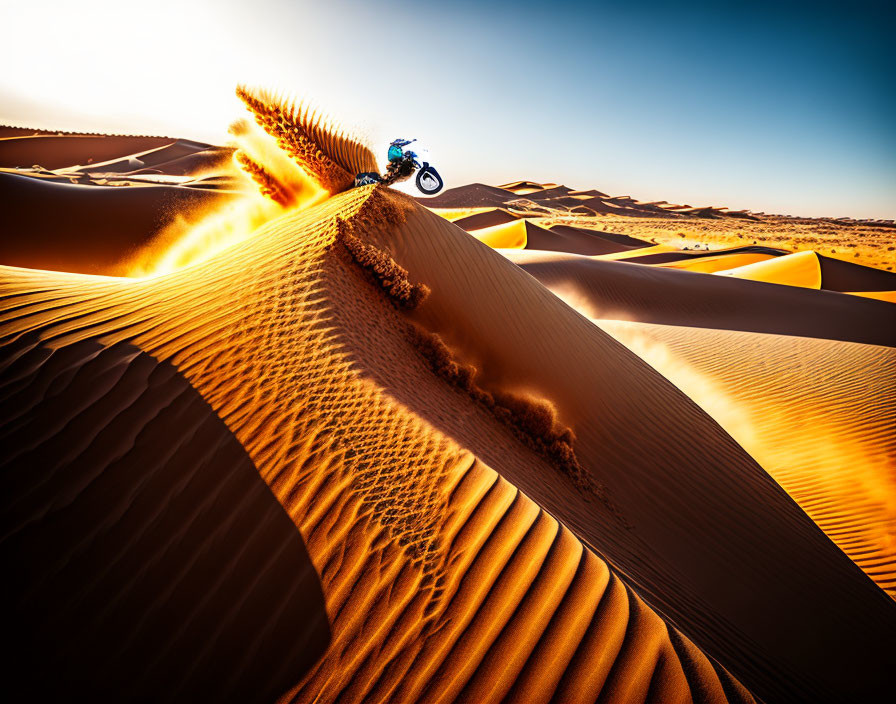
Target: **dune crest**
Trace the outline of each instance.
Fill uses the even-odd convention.
[[[817,254],[810,251],[804,251],[745,265],[740,265],[716,272],[717,274],[756,281],[817,289],[822,288],[822,280],[821,267]]]

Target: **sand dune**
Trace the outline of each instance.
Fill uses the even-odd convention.
[[[531,193],[535,193],[546,190],[546,188],[555,186],[557,184],[541,184],[530,181],[517,181],[499,186],[501,189],[513,192],[518,195],[525,195]]]
[[[419,199],[422,203],[431,208],[461,208],[484,207],[500,207],[509,201],[519,197],[516,193],[500,188],[479,183],[475,183],[464,186],[448,189],[435,196]]]
[[[534,190],[527,194],[528,199],[538,202],[543,202],[549,200],[554,200],[565,197],[573,190],[563,185],[553,184],[541,184],[539,188]],[[516,192],[519,196],[519,191]]]
[[[95,162],[69,168],[75,171],[92,174],[102,173],[143,174],[161,173],[175,175],[193,175],[221,167],[231,159],[233,152],[232,148],[218,147],[202,143],[179,139],[169,145],[127,155],[103,162]]]
[[[566,186],[555,184],[539,184],[527,181],[521,181],[498,187],[477,183],[450,189],[432,198],[422,198],[418,200],[431,208],[449,208],[500,207],[510,202],[528,210],[592,216],[599,214],[621,215],[629,217],[679,217],[676,213],[650,203],[642,203],[627,196],[610,197],[596,190],[576,191]]]
[[[625,235],[615,233],[565,225],[553,225],[549,229],[553,237],[540,239],[532,249],[559,251],[588,255],[600,255],[646,247],[650,247],[652,243]]]
[[[767,261],[777,255],[755,252],[727,252],[721,254],[699,257],[686,257],[656,265],[666,268],[677,269],[695,272],[710,273],[727,270],[733,267],[745,266],[753,263]],[[627,260],[636,263],[641,263],[636,258]]]
[[[233,155],[233,149],[225,147],[208,147],[152,166],[147,166],[134,173],[139,174],[162,173],[176,175],[198,175],[219,170],[231,160]]]
[[[92,135],[41,135],[10,137],[0,139],[0,168],[30,167],[38,164],[47,169],[57,169],[107,161],[173,144],[176,139],[161,137],[143,137]]]
[[[598,324],[645,359],[704,408],[768,471],[840,548],[892,596],[896,597],[896,410],[890,400],[896,395],[896,349],[835,341],[602,320]]]
[[[741,261],[745,258],[754,257],[762,257],[762,260],[787,255],[788,251],[761,246],[748,245],[744,246],[714,250],[687,250],[683,249],[669,250],[659,253],[648,253],[641,255],[635,251],[631,256],[627,257],[627,261],[643,264],[675,264],[680,262],[689,263],[694,263],[702,259],[715,259],[723,257],[732,257],[731,262]],[[734,264],[732,268],[739,265]]]
[[[462,449],[446,430],[468,426],[494,456],[534,480],[557,473],[485,410],[432,374],[403,334],[407,324],[357,268],[333,251],[334,216],[351,218],[371,193],[360,189],[271,224],[250,241],[197,266],[157,279],[127,280],[2,268],[3,394],[14,402],[2,432],[27,427],[44,434],[57,406],[83,412],[84,425],[21,447],[4,479],[4,496],[17,498],[29,450],[73,482],[79,461],[89,476],[65,489],[83,510],[67,512],[68,528],[47,522],[47,501],[57,503],[62,485],[51,475],[28,502],[5,508],[3,525],[16,531],[17,543],[3,542],[5,557],[42,547],[41,566],[67,565],[67,585],[80,596],[76,616],[47,627],[61,643],[78,643],[87,625],[102,617],[115,629],[99,631],[101,650],[87,650],[54,682],[69,694],[121,687],[126,696],[141,696],[175,682],[165,695],[195,700],[195,692],[225,692],[235,700],[259,698],[276,686],[291,700],[526,700],[576,700],[751,701],[737,682],[659,618],[571,533],[507,481]],[[280,505],[295,529],[272,541],[258,533],[257,510],[243,501],[246,519],[232,516],[220,540],[213,524],[183,524],[151,482],[155,474],[177,470],[158,455],[177,446],[187,459],[220,447],[245,448],[246,480],[260,476],[272,494],[272,531]],[[136,499],[147,504],[144,521],[160,513],[197,548],[217,540],[202,573],[229,585],[206,588],[179,558],[160,562],[151,556],[180,537],[155,528],[148,544],[134,508],[120,517],[91,509],[97,501],[126,508]],[[144,579],[179,587],[131,593],[114,605],[145,616],[110,620],[103,590],[137,569]],[[310,662],[321,636],[300,547],[303,541],[318,577],[329,623],[329,643],[321,660]],[[178,644],[137,678],[109,678],[108,663],[138,663],[144,644]],[[223,420],[217,445],[191,431],[175,395],[179,385],[198,394],[192,423]],[[100,519],[122,560],[100,583],[94,578],[97,562],[112,555],[87,528]],[[51,572],[23,573],[19,598],[52,599]],[[16,664],[23,676],[44,672],[56,661],[26,648]],[[220,497],[220,479],[213,490],[195,480],[179,499],[201,511],[207,492]],[[398,238],[435,234],[414,221],[427,215],[413,212]],[[155,441],[147,423],[160,430],[176,422],[183,439]],[[237,603],[248,609],[256,627],[243,636]],[[209,669],[220,662],[217,647],[235,653],[226,670]],[[518,270],[513,276],[538,296],[546,295]],[[483,246],[489,266],[510,266]],[[117,482],[112,468],[129,467],[127,484]],[[215,498],[215,515],[228,516],[227,504]],[[73,554],[58,531],[79,541]],[[282,557],[296,545],[296,567]],[[597,522],[618,527],[617,519],[606,515]],[[161,608],[172,620],[149,618]],[[265,541],[261,554],[252,549],[254,539]],[[268,690],[251,690],[261,677]],[[92,459],[104,453],[107,469]]]
[[[724,275],[743,279],[816,289],[821,289],[821,269],[818,257],[814,252],[806,251],[783,256],[779,258],[732,268],[719,272]]]
[[[9,265],[97,274],[125,274],[129,260],[137,251],[146,246],[178,216],[182,216],[231,201],[234,194],[219,191],[164,185],[148,185],[137,187],[105,187],[53,182],[7,172],[0,172],[0,186],[4,194],[4,237],[0,239],[0,261]]]
[[[380,238],[380,244],[433,292],[415,316],[444,336],[459,354],[474,361],[487,381],[546,395],[555,403],[561,419],[575,429],[577,457],[606,489],[611,508],[608,516],[556,473],[534,475],[496,452],[479,428],[440,411],[426,416],[499,471],[624,571],[646,597],[764,698],[783,698],[789,687],[822,698],[849,685],[836,674],[846,657],[865,670],[872,690],[885,686],[878,680],[882,666],[865,660],[881,657],[876,649],[859,655],[839,650],[847,640],[862,649],[879,640],[877,619],[896,616],[892,603],[821,531],[720,427],[654,371],[625,354],[589,322],[573,313],[547,292],[532,285],[510,263],[501,264],[493,251],[429,212],[409,214],[405,225]],[[806,601],[806,594],[820,590],[837,590],[816,602],[848,605],[820,623],[817,608]],[[723,585],[709,573],[724,563],[727,575]],[[633,527],[621,534],[615,516],[620,515]],[[797,633],[813,632],[812,651]],[[721,280],[714,276],[667,272],[673,275]],[[654,269],[623,264],[606,264],[623,269]],[[744,532],[742,514],[752,516]],[[413,403],[413,396],[400,396],[403,403]],[[873,608],[876,618],[859,613]]]
[[[474,215],[454,221],[457,225],[462,226],[480,241],[495,249],[529,249],[547,251],[572,252],[588,256],[619,252],[627,252],[640,247],[649,247],[650,243],[644,242],[622,235],[561,225],[556,225],[548,229],[541,227],[530,220],[516,218],[503,223],[481,228],[471,228],[468,223],[489,222],[493,219],[498,219],[494,214],[507,211],[490,211],[483,220],[475,221],[478,215]]]
[[[606,261],[623,261],[636,260],[647,255],[665,253],[677,253],[682,250],[668,245],[648,243],[647,246],[640,248],[631,248],[603,255],[599,255],[599,259]]]
[[[493,248],[511,248],[522,249],[527,247],[528,239],[531,232],[539,228],[526,220],[518,219],[484,228],[471,230],[470,233],[480,241]]]
[[[504,254],[550,289],[580,307],[588,307],[591,317],[727,330],[738,330],[896,346],[896,309],[882,301],[846,296],[833,292],[807,290],[708,274],[557,253],[507,250]]]
[[[733,277],[801,287],[843,292],[886,292],[896,289],[896,274],[821,255],[811,250],[792,254],[773,260],[735,267],[718,273]],[[881,300],[887,300],[885,295]]]
[[[195,154],[211,147],[211,145],[179,139],[170,144],[152,149],[131,154],[124,157],[102,162],[94,162],[90,164],[76,167],[77,170],[84,171],[113,172],[128,172],[135,169],[128,168],[132,162],[136,161],[140,163],[140,168],[151,167]]]
[[[511,223],[520,219],[520,216],[501,208],[496,208],[479,212],[453,221],[455,225],[469,231],[492,227],[507,223]]]
[[[0,174],[21,195],[14,249],[0,253],[0,435],[3,439],[0,559],[9,578],[6,621],[17,656],[2,663],[4,680],[18,697],[265,701],[688,701],[880,700],[890,696],[896,614],[894,571],[892,488],[893,350],[896,309],[884,301],[681,270],[780,255],[760,247],[690,253],[631,237],[570,226],[602,212],[608,220],[729,218],[719,207],[674,214],[666,205],[534,182],[461,187],[424,201],[432,208],[451,208],[456,225],[384,186],[349,189],[356,172],[377,170],[369,147],[308,111],[267,93],[239,88],[259,127],[240,123],[236,160],[260,190],[226,194],[234,170],[202,169],[230,152],[183,140],[117,142],[107,147],[52,135],[0,139],[0,159],[18,160],[30,141],[67,164]],[[52,251],[55,267],[109,272],[159,224],[162,193],[181,198],[239,197],[240,218],[226,205],[169,241],[144,278],[129,279],[50,271],[35,261]],[[893,280],[817,257],[820,282],[887,295]],[[692,328],[600,321],[596,317],[643,320]]]

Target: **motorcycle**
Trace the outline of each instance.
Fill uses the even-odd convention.
[[[384,177],[369,173],[357,174],[355,181],[355,186],[367,185],[378,182],[387,185],[408,179],[416,171],[415,185],[424,195],[433,195],[439,192],[444,186],[443,180],[435,168],[425,161],[421,163],[417,154],[410,150],[405,151],[401,149],[417,140],[396,140],[390,145],[389,154],[389,163]]]

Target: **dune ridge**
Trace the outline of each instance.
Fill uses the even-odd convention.
[[[587,308],[589,317],[719,329],[727,329],[839,340],[896,347],[896,309],[886,302],[821,290],[813,290],[745,280],[710,273],[694,272],[559,253],[508,249],[501,252],[551,290],[580,309]],[[767,262],[773,265],[779,258]]]
[[[294,201],[292,193],[272,174],[243,151],[237,150],[233,156],[242,170],[247,173],[258,186],[261,194],[284,208],[289,207]]]
[[[336,219],[337,232],[336,239],[347,251],[355,262],[371,276],[397,307],[405,309],[413,309],[419,306],[429,294],[429,289],[425,284],[413,283],[408,279],[408,272],[385,253],[354,235],[352,231],[354,228],[346,220]]]

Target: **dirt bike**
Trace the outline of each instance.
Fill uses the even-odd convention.
[[[381,177],[377,174],[369,173],[357,174],[355,181],[355,186],[368,185],[374,183],[382,183],[388,185],[408,179],[417,170],[417,174],[415,182],[418,189],[425,195],[434,195],[442,189],[444,184],[442,179],[434,167],[425,161],[420,162],[416,153],[410,150],[402,151],[402,147],[411,143],[416,140],[395,140],[390,147],[389,154],[390,159],[385,176]]]

